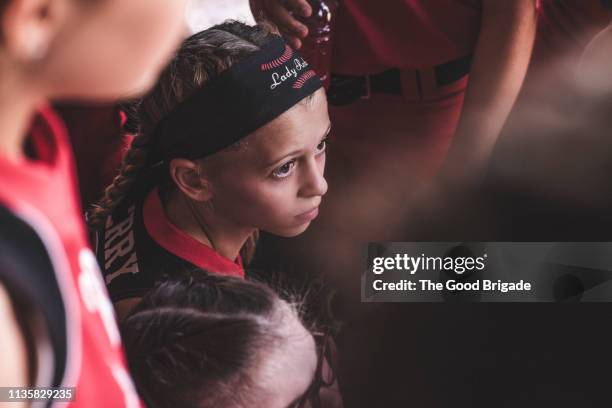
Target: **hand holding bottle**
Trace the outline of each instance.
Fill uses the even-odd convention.
[[[251,9],[257,19],[264,17],[278,25],[280,30],[292,47],[300,49],[300,53],[322,79],[326,89],[330,86],[332,42],[334,22],[339,4],[337,0],[251,0]]]
[[[297,49],[301,48],[303,39],[307,37],[309,30],[305,23],[300,22],[300,19],[306,19],[312,15],[312,8],[307,0],[250,0],[251,9],[257,21],[263,17],[277,25],[279,29],[291,46]]]

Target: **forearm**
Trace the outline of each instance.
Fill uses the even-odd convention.
[[[527,72],[536,32],[536,11],[535,0],[513,0],[509,1],[483,0],[483,13],[479,38],[474,56],[469,82],[459,123],[448,158],[449,163],[457,167],[465,166],[466,171],[479,169],[485,164],[515,101]]]
[[[0,360],[2,365],[2,369],[0,373],[0,386],[7,387],[24,387],[28,386],[27,354],[26,347],[22,332],[17,321],[11,301],[5,287],[0,284],[0,318],[2,334],[0,337]],[[13,403],[15,407],[26,406],[23,404]]]

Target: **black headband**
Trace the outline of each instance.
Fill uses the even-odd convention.
[[[200,158],[220,151],[233,144],[274,119],[323,86],[322,82],[305,60],[287,45],[282,38],[278,37],[244,60],[233,66],[195,92],[163,119],[153,133],[154,149],[151,159],[153,163],[179,157],[190,159]]]

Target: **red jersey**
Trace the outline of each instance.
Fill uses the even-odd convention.
[[[474,0],[389,0],[382,2],[367,0],[342,0],[338,11],[333,41],[332,64],[332,71],[341,74],[360,75],[376,73],[392,68],[423,69],[451,61],[473,53],[479,35],[481,14],[480,1]]]
[[[166,217],[157,187],[142,194],[138,193],[136,198],[124,200],[107,220],[106,225],[97,232],[95,245],[99,263],[113,303],[128,298],[141,297],[151,290],[164,275],[170,276],[189,272],[198,269],[213,273],[244,278],[245,274],[241,257],[234,260],[227,259],[210,247],[200,242],[178,228]]]
[[[63,406],[76,407],[141,407],[140,403],[126,368],[114,312],[106,291],[94,256],[88,245],[76,189],[74,165],[66,135],[61,122],[50,109],[44,108],[35,120],[28,141],[29,150],[36,159],[23,158],[16,162],[0,157],[0,204],[10,210],[15,216],[28,224],[38,235],[46,248],[54,270],[54,277],[58,284],[64,306],[66,326],[65,339],[67,349],[65,367],[60,385],[64,387],[76,387],[75,400]]]

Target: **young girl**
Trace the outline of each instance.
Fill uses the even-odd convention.
[[[73,387],[50,395],[38,392],[46,401],[51,396],[71,401],[67,406],[82,407],[136,407],[140,405],[124,365],[120,341],[111,306],[100,278],[94,255],[87,246],[73,175],[73,163],[63,126],[46,104],[46,100],[62,98],[109,100],[143,92],[150,87],[182,35],[183,2],[174,0],[89,1],[77,0],[5,0],[0,2],[2,41],[0,45],[0,271],[0,339],[1,385],[13,387]],[[37,394],[12,392],[15,406]],[[130,64],[117,63],[129,60]]]
[[[185,277],[178,277],[162,282],[146,295],[122,323],[122,331],[129,363],[138,391],[150,408],[182,407],[187,408],[222,407],[229,408],[246,407],[290,408],[301,407],[308,401],[313,408],[321,406],[318,397],[321,387],[326,390],[333,381],[332,377],[326,378],[322,371],[323,356],[328,354],[330,343],[318,336],[318,351],[311,334],[300,321],[296,308],[280,298],[267,286],[240,279],[192,272]]]
[[[199,33],[186,40],[153,92],[139,105],[140,129],[125,157],[121,173],[107,190],[105,197],[91,215],[90,224],[100,228],[97,235],[98,260],[120,317],[145,293],[152,288],[159,275],[197,267],[215,273],[244,277],[243,261],[252,255],[255,237],[259,229],[283,236],[294,236],[304,231],[315,217],[327,186],[324,177],[326,137],[330,129],[326,100],[320,81],[303,59],[266,26],[250,26],[237,22],[228,22]]]

